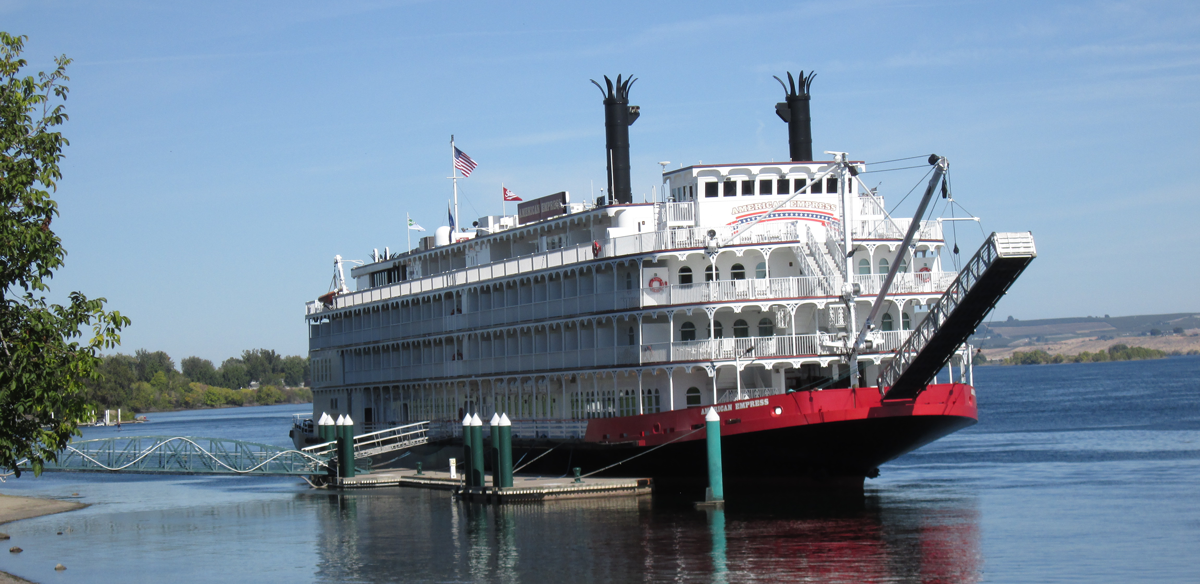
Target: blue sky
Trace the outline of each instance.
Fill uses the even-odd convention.
[[[0,2],[0,29],[27,36],[30,72],[49,68],[55,55],[70,56],[69,147],[58,194],[62,215],[54,224],[70,254],[53,284],[56,297],[79,288],[133,318],[121,351],[148,348],[220,361],[250,347],[305,354],[304,303],[329,289],[333,255],[365,260],[374,248],[405,248],[404,213],[430,229],[442,223],[449,194],[449,135],[481,165],[462,185],[462,221],[500,212],[500,183],[529,198],[567,189],[579,201],[605,181],[603,115],[599,93],[588,79],[635,73],[632,99],[643,113],[630,132],[635,196],[659,184],[659,160],[680,164],[763,161],[787,157],[786,128],[773,111],[783,92],[771,75],[814,69],[814,151],[839,150],[868,162],[936,152],[949,158],[955,197],[991,231],[1034,231],[1040,255],[996,310],[1022,319],[1200,310],[1200,278],[1187,258],[1200,246],[1200,138],[1200,5],[1192,2],[608,2],[604,3],[372,2]],[[899,172],[869,175],[894,204],[920,177]],[[980,228],[959,223],[960,248],[968,256],[981,242]]]

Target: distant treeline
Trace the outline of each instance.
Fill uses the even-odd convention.
[[[1094,353],[1084,351],[1076,355],[1051,354],[1044,350],[1025,351],[1015,351],[1011,356],[998,362],[1003,365],[1021,365],[1098,362],[1157,359],[1165,358],[1172,355],[1180,355],[1184,353],[1177,351],[1169,353],[1165,351],[1142,347],[1130,347],[1124,344],[1111,345],[1106,351],[1098,351]],[[1192,350],[1186,353],[1187,355],[1200,354],[1200,351]]]
[[[304,403],[312,400],[312,391],[301,385],[308,385],[309,366],[307,357],[278,355],[272,349],[245,350],[241,356],[225,360],[220,367],[215,367],[211,361],[193,356],[182,359],[182,371],[177,370],[171,357],[162,351],[138,350],[133,356],[122,354],[107,356],[99,369],[100,378],[88,382],[89,398],[101,408],[140,412],[227,406],[268,405],[279,403]],[[249,387],[257,382],[257,389]]]

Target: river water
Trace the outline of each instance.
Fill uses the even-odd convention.
[[[16,522],[2,527],[25,552],[0,556],[0,569],[37,582],[211,582],[232,580],[266,582],[624,582],[635,581],[730,582],[1198,582],[1200,576],[1200,356],[1155,361],[982,368],[976,370],[981,423],[883,466],[880,478],[868,481],[865,497],[768,494],[730,502],[725,512],[694,511],[688,501],[664,497],[566,502],[487,508],[454,502],[447,493],[392,488],[341,493],[313,489],[293,478],[148,476],[57,473],[7,480],[0,493],[68,498],[92,504],[79,511]],[[287,446],[291,413],[308,411],[308,406],[273,406],[151,415],[152,424],[122,427],[123,433],[225,437]],[[105,436],[115,429],[88,428],[84,438]]]

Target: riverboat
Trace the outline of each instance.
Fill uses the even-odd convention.
[[[634,202],[629,183],[629,129],[641,111],[628,103],[632,79],[604,80],[608,185],[603,198],[579,201],[565,191],[519,205],[517,215],[481,217],[470,231],[442,227],[405,253],[379,252],[350,272],[357,289],[350,291],[338,256],[332,290],[306,306],[315,415],[350,416],[360,433],[427,421],[429,444],[374,460],[375,464],[446,466],[461,442],[463,418],[504,413],[511,420],[515,462],[525,472],[558,476],[572,472],[654,477],[658,482],[702,480],[706,473],[704,416],[711,408],[719,413],[727,484],[812,482],[859,485],[885,462],[978,421],[969,336],[1036,254],[1030,233],[994,233],[960,271],[947,269],[943,219],[925,219],[930,199],[947,195],[945,157],[928,156],[931,177],[914,218],[892,217],[881,196],[859,179],[867,164],[838,151],[813,161],[809,108],[812,74],[783,83],[786,99],[775,108],[789,128],[790,161],[696,165],[662,171],[663,190],[654,202]],[[312,420],[297,420],[292,433],[298,447],[318,442]]]

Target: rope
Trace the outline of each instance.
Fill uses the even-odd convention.
[[[917,168],[923,168],[928,165],[915,165],[913,166],[899,167],[895,168],[875,170],[863,171],[859,172],[859,174],[864,174],[886,172],[903,170]]]
[[[903,161],[917,159],[928,158],[928,155],[918,155],[916,156],[898,159],[881,161],[876,162],[872,162],[866,163],[872,165]]]
[[[531,464],[555,449],[562,444],[558,444],[542,453],[527,463],[516,468],[512,471],[514,474],[520,470]]]
[[[604,471],[654,451],[660,448],[704,429],[703,427],[691,431],[676,438],[630,457],[626,459],[592,472],[580,476],[580,478],[585,478]]]
[[[896,204],[888,214],[891,215],[895,213],[897,208],[914,192],[929,175],[935,169],[931,166],[929,169],[921,179],[920,178],[911,190],[898,202]]]

